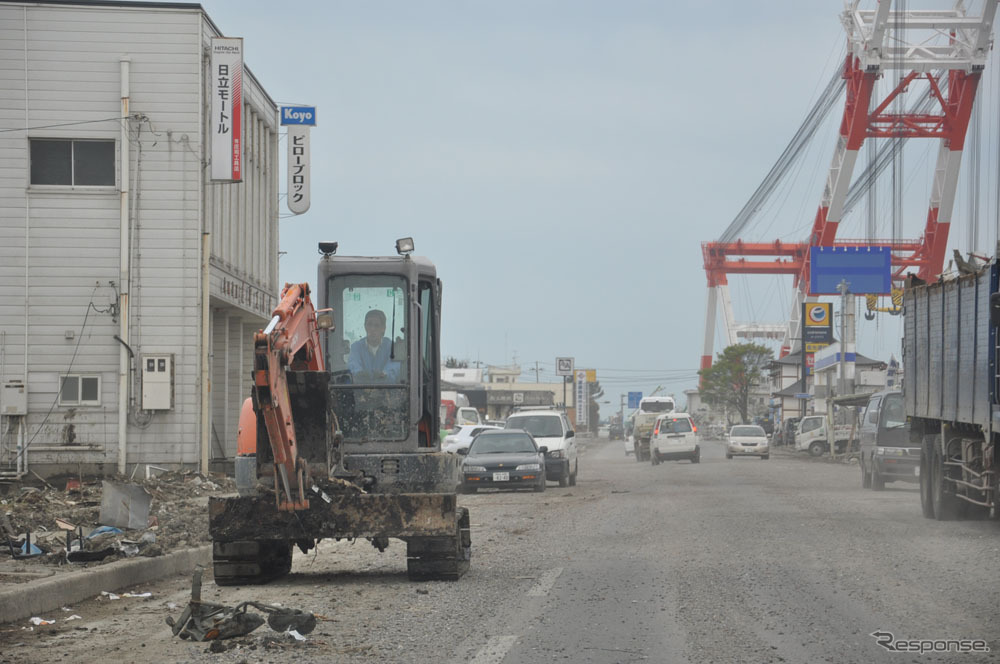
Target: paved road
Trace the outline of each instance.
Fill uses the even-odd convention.
[[[752,457],[725,461],[719,442],[703,442],[702,463],[670,462],[654,467],[625,456],[621,441],[592,444],[581,459],[579,486],[561,489],[551,484],[545,493],[483,493],[462,498],[473,514],[474,569],[458,583],[409,584],[405,578],[405,547],[396,542],[381,556],[365,543],[322,544],[319,553],[296,557],[292,576],[262,588],[206,588],[206,599],[231,604],[250,598],[308,609],[328,617],[304,643],[259,650],[266,626],[228,653],[206,654],[206,646],[174,640],[163,622],[168,602],[185,603],[188,581],[177,579],[145,587],[154,598],[85,603],[71,608],[84,619],[27,633],[19,623],[0,629],[0,661],[39,662],[143,657],[153,661],[317,661],[473,662],[477,664],[528,662],[879,662],[995,661],[1000,648],[995,615],[1000,598],[995,569],[1000,555],[1000,529],[994,521],[937,523],[922,519],[915,485],[890,485],[880,494],[861,489],[858,468],[779,453],[766,462]],[[901,639],[984,639],[992,654],[890,654],[870,634],[878,630]]]

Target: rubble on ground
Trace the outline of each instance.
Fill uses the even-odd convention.
[[[13,554],[40,554],[20,560],[27,563],[98,565],[133,556],[158,556],[176,550],[209,543],[207,497],[235,494],[235,480],[221,475],[204,476],[194,471],[168,471],[146,479],[112,478],[118,486],[142,487],[151,498],[144,528],[113,528],[100,523],[102,500],[109,481],[74,478],[50,481],[46,486],[19,487],[0,498],[0,561],[11,558]],[[30,543],[25,542],[25,534],[30,534]]]

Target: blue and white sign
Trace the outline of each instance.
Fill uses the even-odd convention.
[[[280,121],[281,126],[290,125],[316,126],[316,107],[310,106],[283,106],[280,110]]]
[[[628,392],[628,408],[633,409],[638,408],[642,397],[642,392]]]

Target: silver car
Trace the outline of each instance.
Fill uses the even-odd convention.
[[[727,436],[726,447],[726,458],[731,459],[735,456],[758,456],[762,459],[769,459],[769,442],[766,432],[759,425],[734,425]]]

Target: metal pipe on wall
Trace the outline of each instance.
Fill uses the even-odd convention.
[[[201,258],[201,318],[200,401],[200,469],[202,473],[207,475],[209,471],[209,449],[210,441],[209,398],[210,392],[209,355],[211,344],[211,332],[209,316],[210,288],[210,264],[211,234],[203,231],[202,235]]]
[[[127,458],[128,395],[129,359],[127,347],[129,340],[130,231],[129,208],[129,177],[130,155],[129,133],[130,59],[124,55],[120,60],[121,109],[120,134],[120,265],[119,288],[119,319],[120,329],[119,336],[124,342],[119,349],[118,416],[118,452],[117,469],[120,474],[125,474]]]

